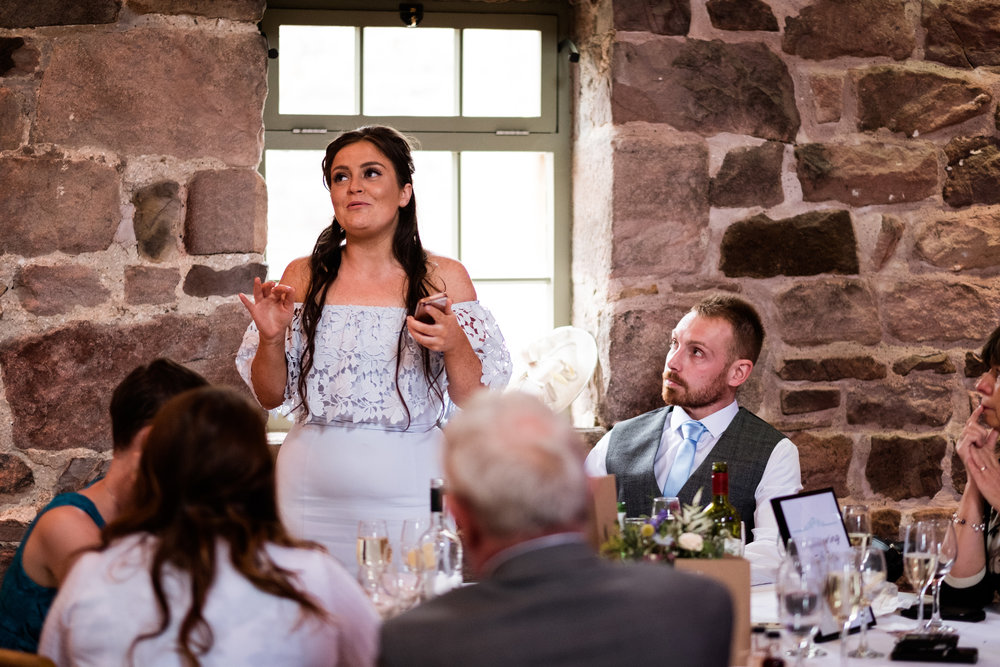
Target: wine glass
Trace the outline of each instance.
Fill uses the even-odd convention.
[[[861,575],[856,564],[855,552],[852,548],[827,552],[827,567],[825,581],[824,594],[829,610],[841,627],[840,646],[840,663],[842,667],[847,667],[848,661],[847,640],[850,627],[861,608],[862,590]]]
[[[779,567],[779,578],[783,568],[794,567],[800,571],[808,572],[809,576],[816,578],[822,582],[825,576],[825,544],[820,541],[802,538],[794,539],[790,538],[786,543],[782,543],[781,550],[785,552]],[[818,647],[814,641],[814,634],[810,634],[805,637],[805,644],[804,649],[797,646],[786,651],[786,655],[793,657],[810,658],[821,657],[827,655],[826,651]],[[779,608],[782,602],[779,592]]]
[[[429,517],[423,518],[412,518],[404,520],[401,534],[400,547],[401,554],[397,568],[397,581],[400,612],[413,607],[419,598],[422,584],[421,578],[425,560],[420,545],[421,536],[426,532],[430,525]]]
[[[357,558],[360,568],[380,573],[391,560],[391,549],[389,542],[387,525],[385,520],[361,520],[358,524],[357,549]]]
[[[932,579],[934,587],[932,617],[924,626],[928,632],[941,633],[953,633],[957,630],[943,622],[940,611],[940,590],[944,579],[951,570],[957,555],[958,547],[956,534],[953,523],[950,519],[935,519],[927,522],[933,526],[934,538],[937,545],[937,563]]]
[[[861,607],[862,613],[875,599],[882,590],[886,583],[887,567],[884,555],[881,549],[870,544],[865,549],[855,548],[856,558],[861,579],[862,593]],[[877,658],[884,657],[883,653],[875,651],[868,646],[867,639],[868,623],[863,619],[861,625],[861,633],[859,643],[856,649],[850,653],[850,657],[859,658]]]
[[[845,506],[843,510],[843,519],[850,543],[852,547],[859,548],[866,551],[871,539],[871,528],[868,507],[865,505],[856,504]]]
[[[779,567],[776,584],[779,607],[779,617],[785,630],[796,639],[797,649],[794,654],[796,658],[796,667],[801,667],[809,651],[809,646],[822,618],[822,605],[823,579],[815,567],[801,567],[796,556],[793,552],[785,558]]]
[[[654,498],[652,506],[651,518],[657,518],[661,512],[666,511],[667,513],[663,520],[671,520],[675,518],[679,515],[681,509],[679,497],[669,497],[661,496]]]
[[[923,598],[936,570],[938,554],[938,546],[933,525],[927,521],[917,521],[906,526],[904,538],[904,571],[909,582],[917,593],[918,601],[918,615],[915,633],[924,633],[923,606]]]

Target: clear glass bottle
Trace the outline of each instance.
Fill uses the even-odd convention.
[[[712,476],[713,500],[706,508],[706,514],[712,519],[714,526],[714,535],[720,542],[723,553],[742,557],[743,546],[741,517],[738,512],[729,502],[728,477],[728,463],[720,461],[712,462]]]
[[[420,539],[420,551],[423,561],[422,579],[423,583],[423,598],[428,599],[438,596],[461,585],[463,581],[462,558],[462,547],[459,537],[449,527],[445,519],[443,511],[444,481],[439,478],[431,479],[430,494],[431,522],[430,526]]]

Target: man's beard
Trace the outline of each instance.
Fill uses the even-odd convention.
[[[675,383],[681,387],[664,387],[662,393],[665,404],[677,406],[687,409],[692,408],[697,409],[711,405],[723,398],[727,390],[724,370],[706,386],[696,391],[691,391],[687,385],[679,377],[672,373],[668,375],[668,379]]]

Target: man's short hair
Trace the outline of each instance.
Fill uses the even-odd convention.
[[[576,527],[585,519],[588,505],[588,489],[583,464],[583,444],[567,420],[553,412],[534,396],[518,392],[497,393],[484,391],[475,396],[445,427],[444,462],[448,493],[460,498],[473,514],[485,532],[497,537],[527,536]]]
[[[763,344],[764,330],[759,316],[753,306],[743,300],[729,294],[721,294],[707,297],[692,308],[692,312],[702,317],[723,319],[730,323],[733,329],[733,338],[732,361],[738,359],[748,359],[756,364]]]
[[[158,358],[148,364],[137,367],[121,381],[112,394],[110,409],[114,453],[128,448],[136,434],[151,421],[161,406],[173,397],[189,389],[208,385],[207,380],[197,373],[169,359]]]
[[[991,334],[983,346],[979,354],[980,360],[988,367],[987,371],[996,365],[1000,365],[1000,327],[997,327]]]

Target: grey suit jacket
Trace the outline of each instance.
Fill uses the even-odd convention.
[[[676,571],[666,564],[623,564],[602,560],[583,542],[548,546],[516,556],[500,565],[490,578],[431,600],[383,624],[379,664],[385,667],[408,666],[586,667],[649,664],[683,667],[727,667],[733,610],[727,589],[712,580]]]

